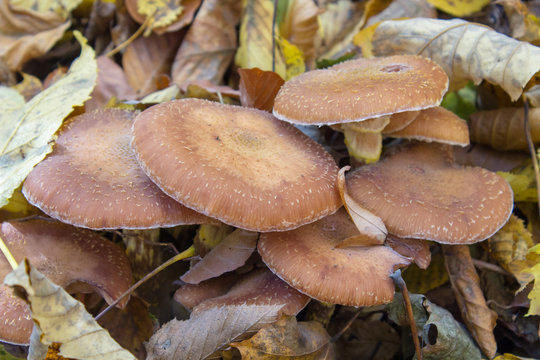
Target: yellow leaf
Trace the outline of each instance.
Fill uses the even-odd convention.
[[[431,262],[427,269],[423,270],[418,267],[419,266],[413,265],[409,266],[403,273],[403,277],[411,293],[425,294],[428,291],[440,287],[448,281],[448,274],[445,267],[443,256],[439,253],[432,256]]]
[[[485,6],[489,4],[490,0],[426,0],[438,9],[443,11],[449,14],[454,16],[459,17],[470,15],[481,10]]]
[[[529,249],[529,252],[527,256],[527,260],[531,262],[535,262],[535,264],[522,271],[530,274],[534,277],[534,285],[531,291],[528,296],[530,300],[530,305],[528,313],[525,315],[540,315],[540,244],[538,244],[533,247]]]
[[[494,31],[488,27],[470,23],[459,19],[447,20],[425,19],[417,18],[408,20],[392,21],[384,21],[377,28],[373,37],[373,47],[375,55],[380,56],[405,53],[422,55],[430,58],[439,64],[449,76],[451,87],[455,89],[463,86],[471,79],[478,85],[483,79],[500,86],[515,100],[521,96],[523,89],[529,81],[540,69],[540,62],[533,60],[540,58],[540,48],[527,43],[518,41]]]
[[[363,57],[368,58],[374,57],[373,50],[372,41],[375,31],[380,23],[376,23],[363,29],[354,36],[353,40],[353,44],[361,48]]]
[[[9,0],[10,5],[17,8],[22,9],[29,11],[35,11],[41,13],[49,12],[53,12],[61,16],[66,20],[71,12],[81,4],[83,0]]]
[[[83,304],[74,299],[63,289],[52,282],[34,268],[25,260],[12,272],[5,277],[4,284],[10,286],[24,289],[25,294],[24,298],[30,305],[34,322],[34,328],[31,339],[29,359],[43,359],[49,345],[60,343],[60,356],[74,358],[83,360],[88,359],[104,358],[116,360],[135,359],[133,355],[121,347],[110,337],[109,333],[100,326],[86,310]]]
[[[535,45],[540,45],[540,19],[530,12],[526,5],[521,0],[499,0],[494,3],[502,5],[509,21],[512,32],[512,37],[516,38],[516,39],[529,42]]]
[[[183,8],[180,4],[181,0],[137,0],[137,9],[140,14],[146,17],[152,17],[150,28],[164,27],[169,25],[176,21],[178,17],[182,12]]]
[[[504,268],[510,271],[508,264],[516,260],[525,260],[529,248],[533,245],[532,235],[525,227],[523,221],[514,215],[512,215],[505,226],[489,239],[489,250],[492,257]]]
[[[81,55],[73,62],[67,75],[34,97],[28,103],[14,90],[0,86],[0,149],[0,207],[6,205],[13,191],[18,187],[35,165],[41,161],[52,149],[52,143],[53,137],[65,118],[72,110],[74,106],[81,106],[88,98],[95,85],[97,74],[97,66],[93,49],[86,44],[86,39],[78,32],[74,32],[75,36],[82,46]]]
[[[285,62],[286,68],[286,74],[284,80],[288,80],[292,78],[305,72],[305,68],[304,57],[302,51],[296,46],[288,42],[284,37],[278,36],[276,39],[276,44],[279,48]]]
[[[505,353],[502,355],[500,355],[494,358],[493,360],[535,360],[532,358],[527,358],[519,356],[514,355],[509,353]]]

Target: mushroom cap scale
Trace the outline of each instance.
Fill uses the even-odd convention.
[[[395,269],[407,265],[411,262],[387,246],[366,246],[342,248],[335,247],[345,239],[358,234],[358,231],[345,210],[341,209],[336,213],[311,224],[305,225],[297,229],[285,232],[265,233],[261,235],[258,245],[258,249],[264,262],[279,277],[298,290],[318,300],[338,304],[353,306],[368,306],[390,302],[394,295],[394,283],[389,277]]]
[[[281,120],[297,124],[325,125],[348,122],[355,122],[399,112],[418,110],[435,106],[439,104],[448,87],[448,77],[438,65],[430,60],[419,56],[399,55],[390,57],[350,60],[327,69],[309,71],[290,80],[283,85],[275,98],[273,112],[275,116]]]
[[[130,146],[132,121],[136,113],[117,109],[105,109],[83,114],[74,118],[63,126],[52,154],[34,168],[24,183],[23,192],[29,202],[38,207],[52,217],[76,226],[94,229],[107,229],[124,228],[137,229],[209,222],[214,221],[183,206],[162,192],[144,173],[140,167]]]
[[[148,175],[163,191],[190,208],[234,226],[253,231],[283,231],[314,221],[336,211],[341,205],[336,183],[338,169],[332,157],[320,146],[289,124],[277,120],[270,114],[260,110],[220,104],[198,99],[183,99],[160,104],[150,108],[140,114],[134,123],[132,146],[142,167]]]
[[[470,244],[486,239],[502,227],[511,214],[513,206],[512,190],[506,181],[495,173],[476,167],[463,167],[454,165],[450,159],[442,155],[442,148],[434,144],[415,144],[396,152],[376,164],[361,167],[347,174],[347,186],[350,196],[360,204],[383,220],[390,233],[402,237],[425,239],[447,244]]]

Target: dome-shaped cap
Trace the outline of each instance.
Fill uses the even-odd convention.
[[[394,294],[394,283],[389,277],[394,270],[410,263],[408,259],[400,255],[387,246],[365,246],[342,248],[335,247],[345,239],[357,235],[358,231],[345,210],[341,209],[336,213],[318,221],[287,232],[262,233],[257,247],[262,259],[273,272],[296,289],[312,297],[321,301],[352,306],[368,306],[390,302]]]
[[[400,55],[390,57],[350,60],[327,69],[310,71],[293,78],[283,85],[275,98],[273,112],[276,117],[282,120],[298,124],[323,125],[358,121],[399,112],[417,110],[439,105],[448,86],[448,78],[445,72],[435,63],[423,57],[408,55]]]
[[[150,178],[172,197],[190,208],[234,226],[253,231],[277,231],[290,229],[316,220],[336,211],[341,205],[336,183],[338,168],[330,154],[320,146],[291,125],[277,120],[269,113],[256,109],[227,105],[196,99],[183,99],[160,104],[146,110],[139,115],[134,123],[132,144],[141,165]]]
[[[444,150],[440,145],[420,143],[403,149],[375,164],[361,167],[347,174],[347,186],[350,196],[361,205],[382,219],[390,233],[398,236],[432,240],[447,244],[470,244],[486,239],[504,225],[512,212],[513,204],[513,197],[511,188],[503,178],[492,172],[478,167],[465,167],[454,165],[448,156],[443,156]]]
[[[131,270],[128,259],[120,247],[91,231],[77,228],[63,223],[35,219],[34,220],[5,222],[0,225],[0,235],[18,263],[26,257],[34,267],[58,285],[68,289],[74,285],[76,290],[93,290],[98,293],[109,303],[128,290],[132,282]],[[28,344],[33,325],[28,307],[24,301],[14,296],[12,290],[4,285],[0,285],[0,312],[1,318],[0,339],[13,343],[22,344]],[[12,269],[3,255],[0,259],[0,277],[4,278]],[[120,303],[122,307],[127,303],[127,298]]]
[[[182,205],[162,192],[146,175],[141,169],[129,144],[131,137],[131,127],[136,113],[117,109],[105,109],[77,116],[66,124],[61,131],[52,154],[34,168],[24,183],[23,192],[29,202],[38,207],[50,216],[70,224],[93,229],[138,228],[150,228],[172,226],[183,224],[195,224],[214,221]]]

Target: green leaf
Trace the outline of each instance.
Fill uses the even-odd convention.
[[[451,111],[463,119],[468,120],[471,114],[477,112],[475,103],[476,99],[476,88],[472,82],[469,82],[466,86],[459,90],[454,92],[447,93],[441,102],[441,106]]]
[[[6,205],[13,192],[23,181],[35,165],[41,161],[52,149],[52,141],[56,132],[61,125],[66,116],[70,114],[75,106],[81,106],[89,97],[96,83],[97,71],[97,65],[93,49],[86,44],[86,39],[77,31],[73,34],[81,44],[82,49],[81,54],[72,64],[68,73],[61,79],[37,95],[26,104],[20,95],[13,90],[5,87],[0,87],[0,150],[0,207]]]

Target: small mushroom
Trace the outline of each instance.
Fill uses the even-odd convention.
[[[194,224],[214,221],[180,204],[161,191],[142,171],[129,144],[131,137],[131,126],[136,113],[117,109],[104,109],[77,116],[63,126],[52,154],[34,168],[25,181],[23,191],[28,201],[52,217],[76,226],[94,229],[112,229],[119,228],[138,229],[173,226],[183,224]]]
[[[18,263],[27,257],[33,266],[58,285],[74,292],[98,292],[109,304],[128,289],[133,281],[128,259],[120,247],[91,231],[77,228],[59,222],[34,219],[35,220],[3,222],[0,228],[0,235]],[[4,285],[0,285],[0,306],[3,325],[0,328],[0,339],[14,344],[28,344],[33,324],[26,303],[12,294],[12,290]],[[0,277],[3,278],[12,270],[5,257],[0,257]],[[127,298],[117,306],[122,307],[127,303]]]
[[[484,240],[492,235],[506,223],[512,211],[513,205],[513,197],[511,188],[503,178],[492,172],[478,167],[465,167],[454,165],[449,153],[445,157],[442,145],[419,143],[396,151],[376,164],[363,166],[349,173],[347,177],[347,186],[350,196],[361,205],[382,219],[390,233],[400,237],[426,239],[448,244],[469,244]]]
[[[358,231],[345,210],[341,208],[338,212],[311,224],[305,225],[297,229],[285,232],[263,233],[258,244],[258,249],[264,262],[279,277],[298,290],[320,301],[352,306],[368,306],[390,302],[394,294],[394,284],[390,277],[391,273],[398,268],[408,265],[410,261],[387,246],[335,247],[345,239],[357,235]]]
[[[198,99],[182,99],[153,106],[140,114],[134,123],[132,146],[143,169],[154,182],[169,195],[190,208],[234,226],[253,231],[281,231],[291,229],[316,220],[334,212],[342,205],[335,183],[338,169],[333,159],[323,148],[289,124],[277,120],[269,113],[256,109],[220,104]]]

